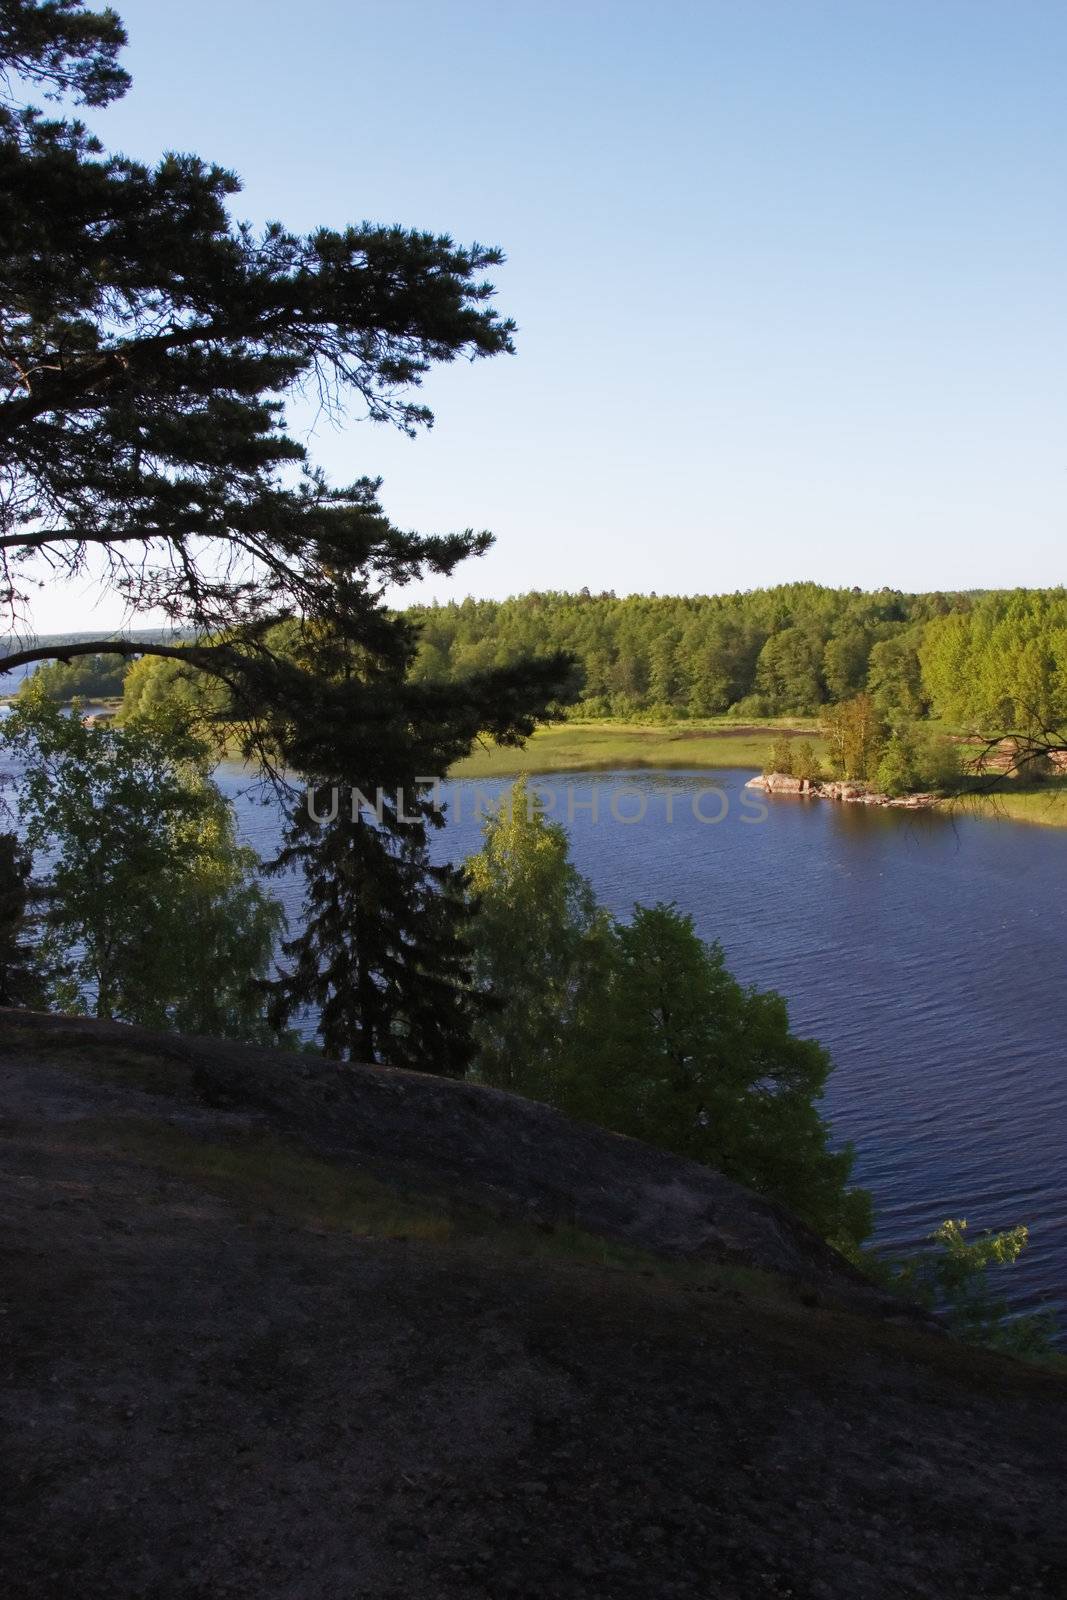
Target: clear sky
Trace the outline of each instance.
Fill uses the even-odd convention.
[[[190,149],[237,169],[246,185],[235,210],[256,223],[273,216],[298,229],[370,218],[503,245],[498,305],[520,323],[517,356],[450,368],[426,385],[438,425],[413,443],[367,423],[318,430],[312,449],[336,479],[380,473],[393,519],[426,532],[491,527],[497,548],[429,593],[499,595],[540,587],[710,593],[797,579],[914,589],[1061,583],[1067,576],[1067,216],[1067,9],[1062,0],[672,0],[656,5],[623,0],[301,0],[114,0],[130,31],[131,95],[92,120],[110,146],[146,158],[165,148]],[[58,594],[39,611],[39,627],[97,626],[74,596]]]

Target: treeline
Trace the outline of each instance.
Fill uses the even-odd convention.
[[[1064,718],[1067,677],[1067,593],[1063,590],[909,594],[888,589],[872,592],[799,583],[729,595],[674,597],[552,592],[532,593],[503,601],[475,600],[412,609],[407,614],[422,630],[415,672],[424,679],[444,681],[480,668],[507,663],[525,653],[564,648],[576,655],[585,678],[579,710],[585,716],[742,717],[808,714],[867,693],[890,720],[938,715],[991,727],[1010,726],[1032,705],[1052,721]]]
[[[54,700],[67,704],[74,699],[93,700],[120,697],[123,693],[123,686],[128,664],[125,658],[111,655],[95,654],[74,659],[67,663],[57,661],[41,666],[33,676],[39,686]]]
[[[415,609],[408,613],[422,628],[416,672],[433,681],[540,650],[565,647],[577,656],[585,676],[580,711],[587,716],[758,716],[814,713],[821,705],[876,691],[892,712],[915,717],[926,709],[918,660],[925,628],[931,620],[967,610],[974,602],[967,595],[907,594],[887,589],[874,593],[799,583],[729,595],[676,597],[533,593],[501,602],[473,600]]]
[[[23,685],[33,679],[55,702],[68,703],[74,700],[99,700],[123,696],[125,679],[130,665],[128,658],[101,652],[73,657],[68,661],[58,659],[39,666],[22,679]],[[123,632],[123,639],[134,644],[191,642],[193,635],[189,629],[143,629]],[[76,645],[92,639],[89,634],[46,635],[38,641],[41,645]],[[19,648],[21,641],[10,637],[3,642],[11,651]],[[10,691],[16,686],[10,683],[4,686]]]
[[[920,651],[922,690],[939,714],[950,721],[988,731],[1016,732],[1029,736],[1067,734],[1067,589],[1000,591],[985,594],[975,603],[942,618],[925,630]]]
[[[413,608],[403,614],[417,627],[419,642],[412,675],[422,682],[446,683],[471,673],[564,648],[579,662],[583,685],[575,713],[589,717],[757,717],[812,714],[867,694],[890,727],[934,715],[954,724],[998,733],[1067,727],[1067,589],[951,594],[874,593],[795,584],[733,595],[682,597],[536,592],[502,601],[476,600]],[[223,708],[221,689],[175,661],[144,657],[129,666],[113,657],[95,656],[42,668],[36,678],[55,700],[124,694],[128,712],[175,698]],[[282,629],[276,646],[285,654]]]

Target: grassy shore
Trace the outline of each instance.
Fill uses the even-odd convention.
[[[825,743],[819,736],[817,719],[792,718],[757,724],[739,724],[731,718],[646,725],[608,720],[564,722],[537,730],[523,749],[514,749],[485,745],[451,769],[454,778],[508,778],[519,774],[647,768],[676,769],[763,768],[769,760],[772,744],[782,734],[810,739],[821,758],[825,756]],[[1012,782],[999,791],[943,802],[947,812],[1047,826],[1067,826],[1067,779],[1023,787]]]
[[[996,793],[962,797],[957,800],[944,802],[945,810],[966,816],[975,815],[987,820],[1006,820],[1044,826],[1067,827],[1067,779],[1060,778],[1041,785],[1025,786],[1010,783]]]
[[[541,773],[641,767],[666,768],[762,768],[768,760],[773,742],[782,733],[809,737],[821,755],[824,751],[816,719],[788,719],[759,725],[739,724],[736,720],[719,719],[658,724],[645,724],[610,721],[569,721],[537,730],[523,749],[509,749],[486,745],[453,768],[450,776],[464,778],[508,777],[525,771]]]

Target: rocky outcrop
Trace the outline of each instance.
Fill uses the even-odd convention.
[[[746,786],[760,788],[770,793],[780,794],[808,794],[812,792],[813,786],[809,780],[796,778],[783,773],[769,773],[750,780]]]
[[[927,793],[917,793],[894,797],[873,791],[862,783],[838,780],[825,782],[800,779],[782,773],[765,773],[750,779],[745,787],[760,789],[771,794],[788,794],[870,806],[910,809],[924,809],[936,804],[938,796]]]
[[[867,1311],[848,1274],[793,1218],[711,1173],[505,1094],[421,1076],[70,1019],[0,1012],[0,1429],[0,1516],[5,1600],[464,1600],[970,1600],[1059,1600],[1067,1590],[1067,1390],[1062,1379]]]
[[[718,1260],[804,1280],[879,1315],[921,1317],[917,1309],[872,1289],[865,1278],[784,1207],[753,1193],[707,1167],[569,1118],[552,1107],[484,1086],[401,1070],[331,1062],[317,1056],[156,1032],[115,1023],[0,1009],[0,1065],[9,1058],[34,1061],[151,1059],[153,1081],[169,1081],[187,1109],[192,1106],[253,1118],[257,1126],[292,1139],[320,1157],[438,1202],[483,1208],[492,1217],[549,1228],[566,1227],[677,1258]],[[166,1098],[153,1097],[152,1115],[167,1118],[174,1110]]]

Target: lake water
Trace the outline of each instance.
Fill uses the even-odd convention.
[[[913,1246],[946,1217],[966,1217],[973,1230],[1027,1223],[1032,1245],[1002,1282],[1013,1304],[1051,1303],[1067,1323],[1067,996],[1067,831],[964,816],[957,819],[786,797],[768,798],[743,789],[748,772],[647,772],[555,775],[539,781],[571,835],[573,859],[608,907],[624,916],[635,902],[673,901],[692,916],[701,936],[722,941],[730,969],[743,981],[777,989],[788,998],[793,1029],[824,1042],[836,1061],[824,1106],[838,1140],[851,1140],[857,1149],[856,1180],[874,1191],[879,1243]],[[434,847],[455,860],[479,848],[479,809],[509,786],[504,782],[446,784],[451,818]],[[276,820],[232,770],[219,775],[237,803],[244,836],[265,855],[275,846]],[[299,909],[298,887],[289,883],[280,890],[294,918]]]

